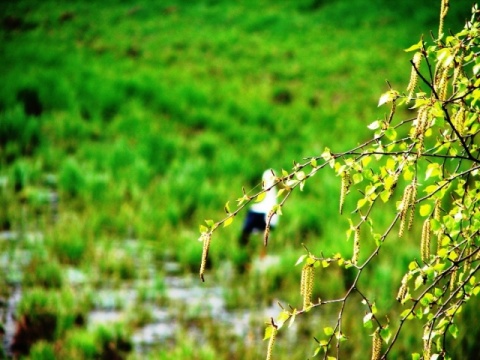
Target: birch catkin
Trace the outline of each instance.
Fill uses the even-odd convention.
[[[266,218],[266,227],[264,233],[264,244],[265,248],[268,244],[268,241],[270,233],[271,227],[271,222],[273,217],[276,213],[276,211],[275,209],[271,209]]]
[[[355,229],[354,236],[354,246],[352,259],[352,263],[355,265],[357,265],[359,256],[360,246],[360,227],[356,227]]]
[[[454,267],[454,269],[452,271],[449,285],[449,289],[451,292],[454,291],[457,277],[458,268],[456,267]]]
[[[430,108],[428,105],[424,105],[418,110],[416,124],[412,137],[416,139],[423,139],[425,131],[426,131],[428,127],[429,113]]]
[[[376,328],[378,329],[374,332],[372,342],[372,355],[371,359],[374,360],[379,360],[381,355],[381,348],[382,340],[380,334],[380,328]]]
[[[440,222],[441,218],[441,211],[440,204],[440,200],[436,199],[435,204],[433,215],[434,220]],[[442,231],[440,230],[436,230],[437,242],[437,254],[438,254],[441,248],[442,244],[441,245],[442,235]]]
[[[416,205],[417,191],[416,182],[413,182],[411,186],[412,186],[411,194],[410,197],[409,201],[410,215],[407,229],[410,230],[412,227],[414,221],[415,209]]]
[[[401,285],[398,292],[397,297],[396,296],[397,301],[401,302],[405,299],[408,289],[408,274],[405,274],[402,279]]]
[[[276,337],[278,330],[277,326],[276,326],[272,324],[272,331],[271,336],[270,336],[268,345],[267,352],[266,360],[271,360],[272,358],[273,349],[276,338]]]
[[[412,184],[409,185],[405,187],[403,196],[401,204],[400,215],[400,222],[399,237],[402,237],[405,229],[407,213],[410,206],[412,196],[413,188]]]
[[[203,249],[201,263],[199,274],[202,281],[204,281],[204,275],[206,267],[207,259],[210,246],[211,238],[211,232],[202,233],[202,234],[200,238],[203,242]]]
[[[308,309],[312,304],[311,300],[312,296],[314,279],[314,270],[313,265],[307,264],[302,268],[301,281],[301,286],[300,293],[303,297],[303,310]]]
[[[412,67],[410,79],[409,83],[407,87],[407,91],[409,92],[407,101],[411,101],[413,97],[414,92],[417,86],[419,77],[418,72],[421,62],[423,56],[421,52],[416,52],[412,60],[413,65]]]
[[[430,255],[430,246],[431,232],[431,228],[430,219],[426,219],[423,225],[422,231],[421,244],[421,255],[422,261],[426,263],[429,261]]]
[[[340,200],[339,211],[341,215],[343,211],[344,201],[345,203],[346,194],[348,193],[349,187],[351,183],[350,176],[348,172],[344,171],[341,175],[342,179],[341,186]]]
[[[440,20],[439,27],[438,36],[440,39],[443,35],[444,19],[446,16],[448,11],[449,5],[449,0],[443,0],[441,1]]]
[[[431,351],[432,341],[430,335],[430,328],[428,327],[426,327],[424,331],[424,335],[423,338],[424,342],[423,357],[424,360],[430,360],[431,355]]]
[[[453,119],[453,123],[455,127],[460,135],[463,135],[465,130],[465,121],[466,117],[465,114],[465,110],[462,106],[457,112],[455,115],[455,117]]]

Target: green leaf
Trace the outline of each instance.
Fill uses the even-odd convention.
[[[290,313],[288,311],[284,310],[279,314],[279,315],[277,319],[277,325],[279,329],[290,317]]]
[[[297,312],[297,310],[295,309],[293,309],[291,315],[288,327],[290,328],[293,324],[295,320]]]
[[[227,214],[230,214],[231,212],[229,206],[229,201],[227,201],[227,203],[225,205],[224,209]]]
[[[295,266],[296,266],[303,262],[304,260],[307,256],[305,253],[304,255],[302,255],[300,256],[295,264]]]
[[[256,197],[255,202],[259,202],[263,201],[266,196],[266,192],[263,192],[261,193]]]
[[[392,102],[392,101],[398,97],[398,92],[394,90],[390,90],[383,94],[382,94],[380,98],[378,103],[378,107],[382,106],[384,104]]]
[[[410,52],[418,50],[422,48],[422,40],[419,41],[419,42],[415,44],[404,50],[406,52]]]
[[[357,209],[361,209],[366,203],[367,205],[368,200],[364,198],[363,198],[359,200],[358,199],[357,205]]]
[[[272,325],[269,324],[265,329],[264,337],[263,340],[271,339],[269,338],[271,337],[273,333],[273,329],[274,329]]]
[[[400,318],[402,319],[407,318],[405,319],[410,320],[414,318],[414,316],[412,312],[411,313],[411,309],[407,309],[405,310],[400,314]]]
[[[205,233],[208,232],[209,229],[204,225],[200,225],[199,228],[199,229],[201,233]]]
[[[353,183],[356,184],[360,183],[363,179],[363,175],[359,173],[355,173],[352,177]]]
[[[430,163],[427,168],[426,173],[425,180],[426,180],[431,177],[440,177],[442,174],[442,170],[440,164],[436,163]]]
[[[303,172],[305,171],[298,171],[295,175],[298,180],[300,181],[305,179],[306,177],[305,173]]]
[[[232,224],[233,222],[233,216],[229,216],[231,217],[227,218],[223,224],[223,227],[226,227]]]
[[[425,204],[420,207],[420,215],[423,217],[428,216],[431,212],[432,206],[429,204]]]
[[[415,285],[414,290],[418,290],[417,289],[424,284],[424,279],[423,275],[418,275],[416,279],[415,280]]]
[[[421,298],[420,302],[422,306],[429,306],[434,300],[434,296],[430,293],[425,293],[425,295]]]
[[[380,193],[380,197],[385,204],[389,199],[392,193],[390,190],[385,190]]]
[[[332,155],[330,150],[329,148],[325,148],[324,152],[321,155],[322,158],[327,162],[331,160],[332,159]]]
[[[420,360],[420,354],[418,353],[412,353],[412,360]]]
[[[369,329],[372,328],[373,325],[372,322],[373,313],[367,313],[363,318],[363,323],[365,328]]]
[[[389,140],[394,141],[397,137],[397,133],[395,129],[391,127],[390,127],[385,131],[385,135]]]
[[[379,128],[380,128],[380,121],[378,120],[373,122],[367,126],[370,130],[375,130]]]
[[[332,327],[326,327],[323,329],[326,336],[330,336],[334,334],[334,331]]]
[[[205,221],[209,228],[213,227],[215,223],[214,222],[213,220],[205,220]]]
[[[431,194],[438,189],[438,186],[436,185],[430,185],[426,187],[424,191],[425,192],[429,195]]]
[[[456,324],[451,324],[449,328],[448,329],[449,333],[451,334],[454,339],[456,339],[458,335],[458,331],[459,332],[457,325],[456,327]]]
[[[391,331],[387,325],[386,327],[381,329],[380,332],[380,334],[383,340],[388,344],[391,339],[392,334]]]
[[[335,334],[336,339],[340,342],[343,342],[348,340],[346,336],[340,332],[338,330]]]

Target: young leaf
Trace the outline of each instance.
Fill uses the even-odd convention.
[[[364,316],[363,321],[364,327],[368,329],[373,327],[372,321],[373,313],[368,313]]]
[[[424,217],[429,215],[431,212],[431,208],[432,208],[430,204],[425,204],[420,207],[420,215]]]
[[[304,260],[304,259],[309,255],[305,254],[300,256],[295,264],[295,266],[296,266],[303,262]]]
[[[233,220],[233,216],[229,216],[231,217],[227,218],[223,224],[223,227],[226,227],[232,224]]]
[[[392,334],[391,331],[387,325],[386,327],[381,329],[380,332],[380,334],[383,340],[388,344],[391,339]]]
[[[263,192],[261,193],[256,197],[255,202],[259,202],[263,201],[266,196],[266,192]]]
[[[404,50],[406,52],[410,52],[418,50],[422,48],[422,40],[419,41],[419,42],[415,44]]]
[[[330,336],[333,335],[334,331],[332,327],[326,327],[323,329],[326,336]]]
[[[448,327],[449,332],[455,340],[457,338],[458,334],[459,331],[457,326],[455,325],[457,324],[451,324],[449,328]]]

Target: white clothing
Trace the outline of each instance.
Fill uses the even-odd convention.
[[[263,200],[257,203],[254,203],[250,208],[253,212],[265,214],[265,221],[271,209],[277,204],[277,191],[275,187],[273,187],[267,191],[265,196]],[[269,188],[274,185],[275,177],[271,170],[266,170],[262,177],[263,182],[262,187],[264,190]],[[274,214],[269,224],[274,227],[278,222],[278,214]]]

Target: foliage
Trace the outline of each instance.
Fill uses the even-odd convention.
[[[379,106],[390,106],[390,112],[382,119],[373,122],[367,127],[374,132],[372,139],[347,151],[335,152],[327,148],[320,155],[295,164],[292,172],[282,171],[272,186],[281,186],[279,201],[268,216],[263,245],[268,245],[270,230],[269,220],[274,213],[281,215],[294,190],[302,190],[319,171],[331,168],[341,181],[339,213],[349,213],[346,237],[352,247],[351,253],[341,250],[328,254],[322,251],[318,254],[308,251],[298,259],[297,265],[302,265],[300,291],[304,303],[297,307],[283,307],[280,315],[268,322],[264,337],[268,342],[267,359],[273,358],[275,341],[278,331],[285,325],[291,326],[301,315],[330,306],[340,306],[334,324],[324,324],[322,337],[318,339],[314,355],[321,354],[324,359],[339,358],[347,343],[360,335],[350,333],[344,314],[347,303],[361,299],[364,309],[363,326],[372,337],[372,359],[385,359],[397,344],[408,322],[415,322],[417,328],[410,328],[423,343],[423,347],[410,349],[412,359],[450,359],[449,337],[456,339],[460,331],[458,321],[467,302],[478,295],[480,287],[477,277],[480,266],[480,233],[479,188],[480,154],[478,146],[480,82],[478,78],[480,63],[477,57],[480,35],[480,11],[474,5],[471,19],[462,31],[449,34],[443,25],[449,7],[448,0],[441,0],[439,32],[428,43],[424,38],[405,50],[412,54],[411,79],[404,93],[391,87],[379,99]],[[380,257],[395,257],[397,248],[404,246],[407,237],[415,238],[418,248],[406,262],[403,278],[397,282],[397,298],[402,309],[383,307],[369,279],[372,267],[378,266]],[[233,211],[229,203],[225,204],[226,217],[219,221],[208,220],[200,227],[203,250],[200,276],[203,281],[213,233],[231,224],[239,213],[249,204],[262,198],[270,187],[252,194],[244,191]],[[314,287],[323,285],[315,274],[325,274],[335,266],[353,273],[352,280],[340,298],[313,297]],[[405,119],[397,119],[404,115],[397,109],[407,105],[414,115]],[[421,231],[414,226],[418,221],[422,223]],[[395,248],[387,247],[387,243],[395,243]],[[391,214],[387,222],[385,213]],[[347,203],[347,197],[354,199]]]
[[[347,148],[370,135],[361,118],[377,119],[384,109],[365,106],[376,101],[383,83],[371,81],[372,73],[383,79],[387,75],[394,85],[408,81],[401,70],[410,55],[399,50],[409,45],[411,37],[434,26],[437,12],[430,4],[407,0],[397,3],[387,0],[292,1],[162,0],[54,1],[56,0],[0,2],[0,75],[0,273],[0,290],[3,300],[17,295],[26,301],[16,306],[24,315],[45,309],[44,321],[55,318],[55,341],[31,346],[31,357],[47,356],[53,349],[57,358],[90,358],[101,354],[99,335],[91,326],[90,312],[104,309],[126,313],[125,335],[136,339],[136,326],[148,320],[148,308],[175,310],[172,326],[184,329],[167,340],[170,346],[159,353],[149,347],[163,346],[154,342],[141,349],[151,358],[189,356],[208,358],[257,358],[263,353],[259,323],[249,324],[255,333],[222,337],[226,327],[215,313],[207,321],[201,312],[169,298],[172,261],[176,277],[189,279],[192,266],[196,269],[202,248],[191,239],[204,212],[221,216],[223,199],[232,197],[242,184],[254,185],[265,166],[288,167],[292,158],[319,153],[327,141],[334,138],[339,148]],[[284,209],[285,218],[267,250],[278,263],[266,269],[258,258],[248,275],[235,271],[259,247],[241,248],[236,242],[237,221],[224,235],[225,243],[212,249],[210,259],[225,297],[228,318],[270,308],[276,299],[295,305],[301,298],[296,289],[301,267],[289,268],[303,252],[302,241],[312,253],[339,251],[348,255],[351,244],[335,240],[343,237],[342,222],[332,221],[339,189],[333,171],[321,177],[322,186],[314,186],[320,177],[313,178],[301,194]],[[405,246],[397,257],[370,272],[368,278],[380,291],[378,303],[386,298],[412,250]],[[322,288],[313,287],[314,298],[326,292],[341,295],[342,286],[349,276],[339,268],[330,267],[329,277],[322,277]],[[277,342],[275,352],[302,359],[302,350],[293,346],[290,338]],[[451,6],[445,29],[465,19],[461,0]],[[299,342],[314,336],[315,317],[295,335]],[[473,344],[477,337],[459,325],[459,337],[468,337]],[[138,297],[133,306],[124,295],[125,290]],[[49,298],[66,305],[52,309]],[[199,340],[190,338],[200,332],[207,334]],[[244,301],[247,291],[255,305]],[[346,313],[361,311],[347,305]],[[39,307],[44,293],[48,305]],[[64,300],[71,291],[76,301]],[[468,308],[461,313],[468,320]],[[205,344],[201,351],[194,344]],[[350,195],[344,207],[349,208]]]

